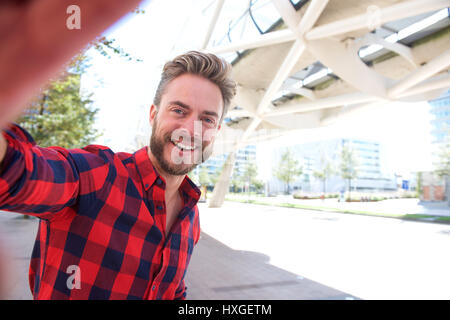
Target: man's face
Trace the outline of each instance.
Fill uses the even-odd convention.
[[[223,103],[221,91],[217,85],[202,77],[190,74],[183,74],[170,82],[161,98],[160,106],[152,105],[150,113],[150,122],[152,126],[152,132],[150,144],[151,153],[157,161],[156,167],[171,175],[185,175],[199,164],[205,161],[211,155],[214,139],[220,127],[219,121],[223,111]]]

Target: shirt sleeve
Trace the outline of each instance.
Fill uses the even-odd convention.
[[[0,209],[33,215],[42,218],[49,218],[52,214],[60,211],[66,207],[72,205],[76,201],[79,188],[79,174],[68,150],[58,147],[43,148],[38,147],[28,132],[17,125],[11,125],[2,132],[7,142],[7,150],[0,169]]]
[[[175,300],[184,300],[186,299],[186,295],[187,287],[186,287],[184,279],[183,279],[180,284],[176,291],[175,292]]]

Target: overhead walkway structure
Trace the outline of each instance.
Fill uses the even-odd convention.
[[[209,203],[211,207],[221,206],[227,193],[236,151],[246,145],[274,138],[295,130],[323,127],[350,116],[395,101],[425,101],[436,97],[450,87],[450,21],[449,14],[450,0],[380,0],[376,1],[350,0],[317,0],[295,1],[286,0],[258,1],[248,1],[248,6],[238,18],[230,22],[225,41],[215,41],[213,35],[221,14],[231,0],[216,0],[211,5],[211,22],[207,28],[202,50],[225,56],[233,65],[233,74],[238,86],[237,96],[232,103],[216,143],[216,154],[227,153],[228,158]],[[245,35],[245,23],[252,23],[260,33],[250,38],[232,38],[230,34],[237,34],[233,29],[242,28],[241,35]],[[264,9],[267,15],[277,17],[265,31],[257,22],[257,12]]]

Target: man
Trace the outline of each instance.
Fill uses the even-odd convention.
[[[40,218],[39,228],[30,266],[30,284],[34,299],[182,299],[186,297],[184,278],[191,254],[200,232],[197,202],[201,193],[185,174],[209,156],[215,137],[235,91],[235,84],[229,77],[230,65],[213,55],[196,52],[188,52],[167,63],[163,70],[161,81],[150,110],[150,121],[152,128],[150,148],[143,148],[134,154],[116,153],[106,147],[93,145],[80,149],[67,150],[59,147],[43,148],[36,146],[29,134],[16,125],[8,125],[0,137],[0,209],[30,214]]]

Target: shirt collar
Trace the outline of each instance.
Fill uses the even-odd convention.
[[[144,189],[147,190],[151,188],[154,183],[161,184],[165,184],[164,178],[159,175],[159,174],[153,165],[148,155],[148,146],[142,148],[135,153],[135,161],[137,169],[141,177]],[[196,204],[200,198],[201,192],[199,189],[191,179],[186,175],[183,181],[180,186],[180,190],[182,191],[185,199],[186,204],[188,198],[192,199]]]

